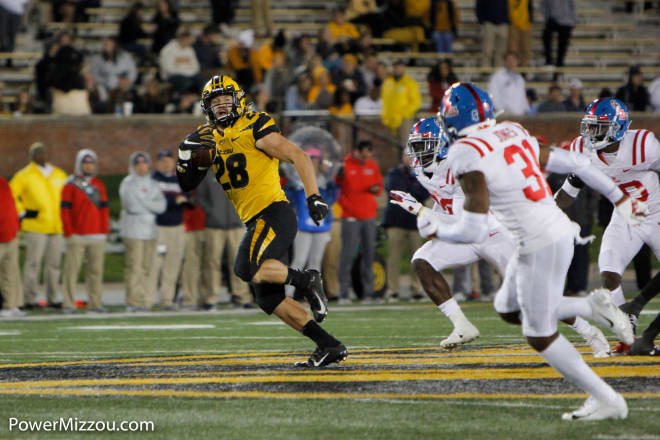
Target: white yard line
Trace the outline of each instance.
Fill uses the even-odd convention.
[[[88,326],[84,326],[62,327],[62,329],[75,330],[178,330],[201,329],[211,329],[216,326],[209,324],[173,324],[171,325],[108,325]]]

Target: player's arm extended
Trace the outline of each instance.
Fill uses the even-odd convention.
[[[459,220],[449,225],[441,224],[437,214],[427,209],[422,209],[418,216],[417,224],[420,234],[424,236],[432,236],[441,240],[459,243],[480,243],[488,237],[488,224],[489,194],[484,174],[479,171],[470,171],[459,176],[458,180],[465,195],[464,207]]]
[[[614,204],[622,200],[625,195],[619,187],[607,176],[592,165],[590,160],[587,156],[557,148],[550,147],[539,149],[539,162],[542,168],[548,171],[564,174],[573,173],[582,181],[590,187],[599,192]]]
[[[584,183],[600,193],[614,204],[617,211],[633,226],[641,223],[649,211],[647,206],[642,202],[628,196],[607,176],[592,165],[589,158],[580,154],[556,148],[541,149],[539,153],[539,161],[542,167],[549,171],[565,174],[571,172],[578,176]]]
[[[285,137],[278,133],[274,132],[260,138],[255,144],[255,146],[270,156],[286,162],[293,163],[302,181],[307,197],[314,195],[320,195],[316,180],[312,163],[308,155],[296,145],[288,141]]]

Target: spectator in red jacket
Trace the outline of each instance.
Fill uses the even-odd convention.
[[[66,245],[63,279],[64,291],[63,313],[71,313],[75,311],[75,297],[78,275],[84,256],[86,260],[88,293],[88,311],[96,313],[106,312],[101,303],[105,243],[109,232],[109,214],[106,190],[102,181],[95,176],[97,171],[97,155],[93,150],[83,149],[77,153],[74,174],[69,177],[62,191],[61,206],[61,215]]]
[[[342,209],[342,248],[339,261],[340,303],[348,303],[352,263],[359,244],[362,254],[361,279],[365,301],[373,301],[373,274],[372,267],[376,245],[377,223],[377,203],[376,196],[383,191],[383,179],[377,164],[372,158],[372,146],[370,141],[365,140],[360,142],[352,149],[351,154],[346,156],[344,164],[337,177],[337,182],[340,188],[339,203]]]
[[[15,317],[25,316],[24,312],[17,308],[22,305],[22,288],[20,278],[18,243],[17,235],[19,228],[19,219],[13,196],[8,183],[4,178],[0,177],[0,212],[3,212],[0,216],[0,292],[2,295],[2,309],[0,312],[0,318]]]
[[[188,196],[189,203],[184,207],[183,216],[185,232],[185,248],[181,279],[182,288],[184,292],[182,310],[196,310],[202,306],[201,302],[200,291],[201,269],[202,269],[201,258],[204,252],[205,232],[205,225],[206,215],[199,205],[195,204],[194,193]]]

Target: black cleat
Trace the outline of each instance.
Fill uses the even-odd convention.
[[[634,343],[631,345],[629,354],[634,356],[637,355],[660,356],[660,346],[654,346],[653,340],[649,340],[643,337],[641,337],[636,339]]]
[[[328,314],[328,310],[327,306],[328,302],[324,291],[322,278],[320,273],[315,270],[309,270],[310,278],[310,284],[304,293],[307,300],[313,313],[314,319],[317,322],[322,322]]]
[[[338,363],[346,359],[348,355],[348,351],[344,345],[340,343],[338,346],[324,349],[317,347],[308,360],[303,362],[296,362],[295,367],[318,368],[334,363]]]

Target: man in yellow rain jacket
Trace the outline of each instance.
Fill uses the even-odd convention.
[[[36,299],[42,260],[45,254],[45,276],[47,297],[49,305],[55,305],[60,271],[60,261],[63,249],[62,226],[60,211],[61,192],[68,176],[64,171],[47,162],[47,153],[44,144],[37,142],[30,146],[29,152],[31,163],[16,173],[10,182],[10,186],[21,221],[21,230],[24,231],[26,242],[26,257],[23,269],[24,303],[26,308],[33,308]]]
[[[393,69],[393,75],[387,78],[382,85],[381,96],[383,103],[382,114],[381,116],[383,124],[390,128],[393,132],[397,133],[397,137],[402,147],[406,145],[414,116],[421,106],[421,97],[418,85],[416,81],[405,73],[405,63],[400,60],[395,62]]]

